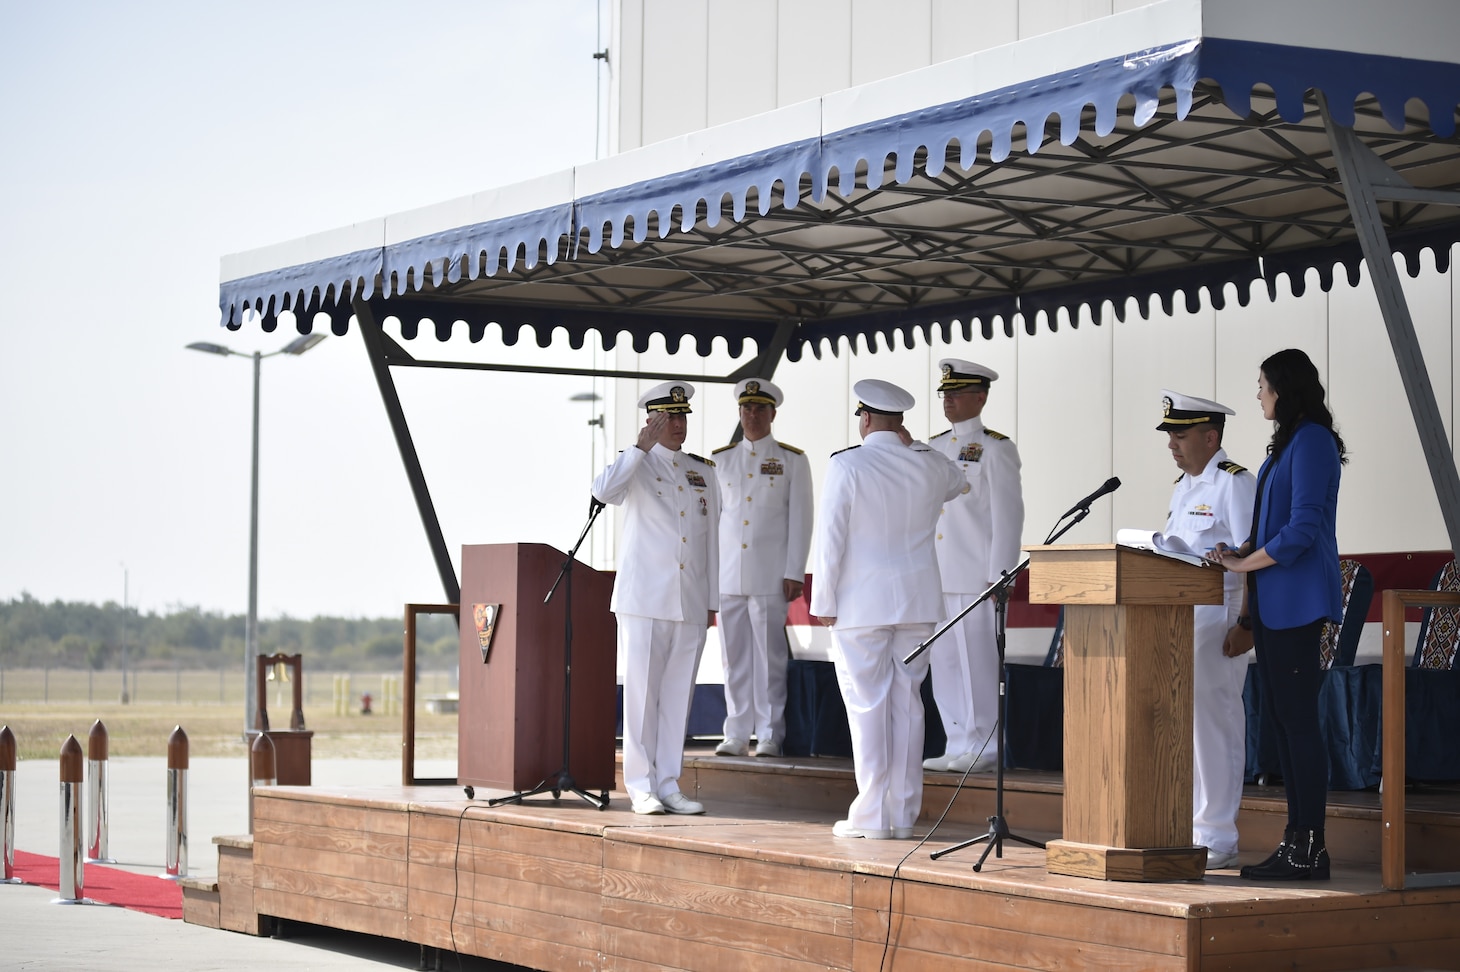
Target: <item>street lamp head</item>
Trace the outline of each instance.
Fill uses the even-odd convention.
[[[306,335],[301,335],[282,348],[280,353],[284,353],[292,355],[301,355],[325,339],[326,335],[318,333],[314,333]]]
[[[225,356],[236,353],[225,346],[213,343],[205,342],[194,342],[187,345],[187,349]]]

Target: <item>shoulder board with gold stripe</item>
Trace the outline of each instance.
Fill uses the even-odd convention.
[[[804,450],[793,446],[783,442],[779,442],[780,447],[786,451],[798,455],[804,455]]]
[[[1006,435],[991,429],[985,428],[984,431],[987,436],[996,440],[1006,440],[1010,437]]]
[[[1234,462],[1225,460],[1219,463],[1219,469],[1231,474],[1236,474],[1247,471],[1246,468]]]
[[[1180,483],[1184,477],[1184,473],[1177,476],[1175,480],[1173,480],[1173,485]],[[1168,519],[1169,517],[1169,511],[1168,513]]]
[[[951,434],[952,430],[949,429],[934,436],[929,440],[930,442],[947,435]]]
[[[714,462],[698,455],[690,453],[684,453],[690,458],[712,467],[716,466]]]
[[[717,455],[721,452],[735,448],[736,444],[732,443],[712,450],[712,455]]]
[[[853,445],[840,450],[835,451],[830,455],[833,457],[841,454],[848,451],[861,447],[861,445]]]

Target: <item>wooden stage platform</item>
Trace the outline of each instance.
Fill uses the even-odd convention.
[[[1172,969],[1460,969],[1460,886],[1420,874],[1405,891],[1383,891],[1379,871],[1378,796],[1372,793],[1334,794],[1328,833],[1336,857],[1332,882],[1265,886],[1239,880],[1235,870],[1214,872],[1200,881],[1135,884],[1050,875],[1042,851],[1010,843],[975,874],[981,844],[932,861],[929,852],[982,833],[993,807],[993,776],[971,778],[927,842],[840,840],[829,832],[854,793],[848,759],[726,759],[691,753],[681,784],[709,809],[702,817],[636,816],[620,792],[603,812],[572,796],[531,798],[525,805],[488,808],[481,790],[472,802],[455,786],[368,788],[275,787],[256,790],[253,838],[222,838],[217,898],[206,908],[204,883],[192,882],[190,919],[256,933],[274,918],[358,931],[544,970],[795,970]],[[1460,792],[1411,795],[1408,825],[1411,870],[1460,871]],[[1040,840],[1059,836],[1062,794],[1059,775],[1013,771],[1007,779],[1005,811],[1011,829]],[[1282,790],[1247,789],[1241,822],[1245,862],[1264,857],[1282,833]],[[947,808],[957,776],[929,773],[920,838]]]

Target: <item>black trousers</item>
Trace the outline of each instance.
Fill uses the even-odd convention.
[[[1286,792],[1289,829],[1324,830],[1328,774],[1327,751],[1320,731],[1318,697],[1323,674],[1320,668],[1320,638],[1324,623],[1322,619],[1298,627],[1282,629],[1268,628],[1262,622],[1257,604],[1251,604],[1256,662],[1265,684],[1264,707],[1270,717]]]

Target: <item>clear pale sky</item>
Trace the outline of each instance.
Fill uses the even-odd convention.
[[[294,332],[219,328],[219,257],[557,171],[595,156],[598,0],[449,0],[421,6],[358,0],[37,4],[0,0],[0,335],[0,598],[121,602],[126,578],[130,603],[157,612],[184,605],[241,614],[247,603],[251,364],[185,350],[192,341],[213,341],[247,353],[282,348]],[[399,616],[403,601],[440,601],[442,592],[360,338],[354,329],[299,356],[263,362],[259,615]],[[590,406],[567,399],[594,386],[583,378],[396,372],[450,549],[467,542],[535,541],[567,548],[582,527],[590,486]],[[447,356],[429,335],[410,346],[420,356]],[[533,359],[582,366],[585,360],[564,350]]]

